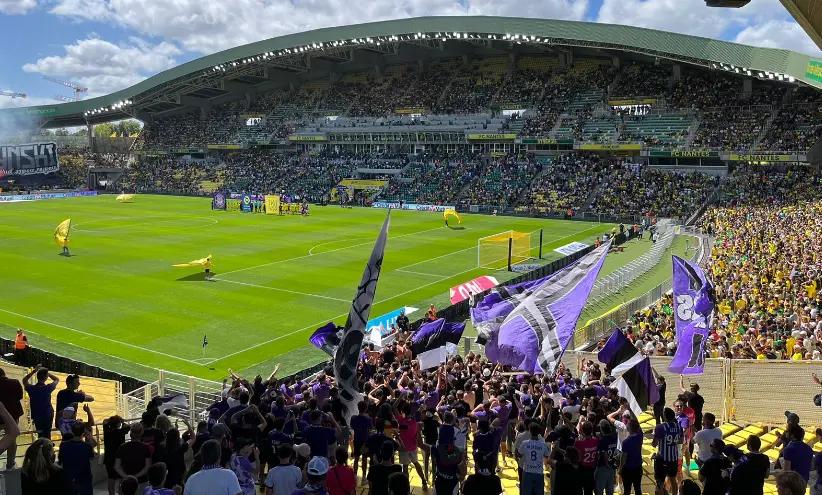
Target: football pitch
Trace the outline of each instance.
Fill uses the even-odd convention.
[[[26,329],[32,346],[138,378],[155,380],[158,368],[210,379],[223,378],[228,367],[244,374],[267,373],[279,362],[285,371],[296,371],[322,360],[322,353],[309,347],[307,340],[312,331],[330,321],[343,324],[386,210],[311,206],[311,216],[278,216],[210,210],[210,199],[140,195],[130,204],[117,203],[112,196],[0,204],[0,335],[12,340],[16,326]],[[411,319],[421,316],[428,304],[448,305],[448,288],[482,275],[495,275],[501,283],[517,274],[477,268],[477,239],[504,231],[544,231],[544,257],[547,262],[562,256],[552,250],[574,241],[588,241],[614,227],[610,224],[464,214],[461,229],[445,228],[441,212],[392,211],[388,242],[372,318],[406,305],[420,309]],[[65,218],[72,218],[71,257],[62,257],[52,237],[55,226]],[[171,267],[212,254],[216,281],[204,281],[202,269]],[[203,350],[204,334],[210,344]]]

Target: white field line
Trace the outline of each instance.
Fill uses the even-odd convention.
[[[309,254],[270,262],[239,269],[221,273],[220,275],[213,277],[216,279],[231,274],[268,266],[304,259],[309,257],[332,253],[366,245],[373,245],[374,240],[370,240],[365,242],[335,249],[316,254]],[[405,234],[397,236],[390,236],[389,239],[395,239],[427,232],[444,229],[444,226]]]
[[[424,276],[441,277],[444,275],[440,274],[436,274],[420,272],[407,270],[399,269],[394,270],[394,271],[402,273],[406,273],[411,274]]]
[[[242,282],[224,279],[220,279],[217,281],[258,288],[270,290],[274,291],[290,293],[310,297],[319,298],[341,302],[351,302],[351,299],[344,299],[327,296],[316,294],[297,291],[275,287],[266,286]]]
[[[477,249],[477,246],[470,246],[470,247],[451,252],[435,257],[411,264],[396,269],[396,271],[406,271],[405,269],[425,263],[435,260],[443,258],[457,253],[463,252],[468,250]]]
[[[159,351],[139,346],[122,341],[95,334],[63,325],[51,322],[26,315],[6,310],[0,308],[0,312],[23,318],[51,326],[71,331],[83,335],[121,345],[146,352],[167,357],[176,360],[192,364],[199,364],[194,361]],[[118,359],[123,359],[127,361],[132,361],[122,357]]]
[[[361,240],[367,237],[354,237],[356,238],[339,239],[332,241],[325,242],[316,244],[309,249],[308,253],[309,257],[314,255],[313,250],[321,246],[340,243],[346,241]],[[322,252],[317,254],[323,254]]]

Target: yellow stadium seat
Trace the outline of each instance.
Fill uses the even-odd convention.
[[[728,436],[737,432],[743,428],[735,423],[724,423],[718,428],[722,431],[723,437]]]

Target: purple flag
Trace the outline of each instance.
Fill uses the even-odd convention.
[[[608,242],[567,267],[551,275],[540,284],[515,297],[519,303],[513,310],[509,311],[497,328],[491,328],[486,346],[486,354],[490,360],[531,373],[552,372],[572,338],[580,315],[610,247]]]
[[[598,360],[605,365],[610,374],[614,376],[618,375],[628,370],[641,361],[643,357],[637,349],[623,333],[620,328],[616,328],[603,347],[598,354]]]
[[[496,287],[480,301],[473,296],[471,302],[470,315],[472,323],[478,332],[477,343],[484,346],[488,340],[494,337],[496,331],[505,319],[519,303],[531,294],[531,290],[539,286],[552,276],[549,275],[540,279],[503,286]]]
[[[659,394],[658,387],[654,378],[649,359],[645,357],[638,363],[628,370],[614,382],[613,387],[617,389],[619,396],[627,399],[632,412],[638,417],[651,405],[659,400]]]
[[[314,346],[332,356],[333,356],[340,342],[341,333],[333,322],[331,322],[326,325],[317,329],[309,338],[309,342]]]
[[[448,322],[441,318],[423,325],[412,336],[411,347],[416,359],[419,361],[421,369],[425,370],[445,363],[449,355],[454,354],[465,328],[465,322]]]
[[[677,341],[677,350],[669,366],[669,371],[673,373],[688,374],[700,374],[704,372],[705,356],[705,343],[712,320],[712,314],[715,304],[713,288],[700,267],[681,258],[673,255],[673,296]]]

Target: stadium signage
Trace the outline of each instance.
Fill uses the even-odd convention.
[[[515,139],[518,135],[511,133],[470,133],[472,134],[467,134],[466,138],[469,140],[480,140],[484,141],[505,140],[511,140]]]
[[[10,145],[0,146],[0,170],[4,170],[7,174],[24,175],[44,174],[59,171],[59,164],[57,150],[57,145],[54,143],[34,143],[30,144]]]
[[[664,157],[687,158],[718,158],[720,153],[708,150],[692,150],[690,151],[651,151],[649,154],[650,157]]]
[[[573,140],[558,140],[550,138],[521,138],[521,144],[526,144],[547,145],[558,144],[571,145],[574,143]]]
[[[45,193],[16,195],[0,195],[0,202],[7,202],[30,201],[50,199],[58,199],[78,197],[93,196],[97,195],[97,191],[72,191],[74,192],[56,193]]]
[[[394,110],[394,113],[401,115],[424,114],[426,113],[426,109],[422,107],[407,107],[405,108],[398,108]]]
[[[785,154],[740,154],[732,153],[728,156],[730,161],[739,161],[762,162],[784,162],[799,161],[797,156]]]
[[[355,189],[378,190],[385,187],[388,181],[387,180],[371,179],[342,179],[338,185]]]
[[[586,249],[589,245],[584,243],[578,242],[573,242],[555,249],[553,250],[566,256],[569,256],[575,253]]]
[[[323,142],[328,140],[327,136],[323,134],[324,135],[307,135],[293,134],[288,136],[288,140],[295,142]]]
[[[822,83],[822,61],[810,60],[807,65],[806,72],[805,74],[807,78],[817,82]]]
[[[373,208],[384,208],[410,210],[420,211],[441,212],[445,211],[447,209],[454,209],[454,206],[442,205],[417,204],[413,203],[388,202],[383,201],[378,201],[371,204]]]
[[[237,150],[242,149],[242,145],[238,144],[208,144],[207,147],[208,149],[221,150]]]
[[[450,288],[449,293],[451,304],[456,304],[471,297],[471,295],[481,293],[498,285],[499,283],[494,277],[488,276],[481,276],[470,281],[459,285],[455,287]]]
[[[578,150],[601,151],[640,151],[642,145],[639,143],[628,143],[610,144],[588,143],[583,143],[578,146]]]

